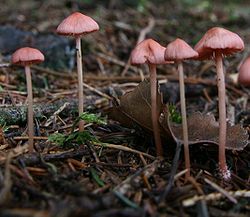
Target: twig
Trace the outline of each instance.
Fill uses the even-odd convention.
[[[86,75],[85,78],[86,80],[97,81],[107,81],[126,82],[140,82],[141,80],[141,76],[124,76],[126,77],[118,76],[98,76]],[[184,82],[190,84],[200,84],[216,86],[216,80],[198,78],[188,77],[184,79]],[[178,76],[174,75],[158,75],[157,78],[159,80],[164,80],[166,79],[170,81],[178,81]]]
[[[0,151],[6,149],[8,146],[9,148],[9,144],[4,144],[2,145],[1,143],[0,147]]]
[[[93,144],[97,146],[116,149],[119,150],[121,150],[134,153],[145,156],[146,157],[152,160],[155,160],[155,157],[146,153],[130,148],[125,146],[112,144],[106,143],[100,143],[94,142]]]
[[[181,171],[174,176],[174,181],[178,180],[181,176],[185,175],[188,170],[189,169],[185,169]]]
[[[237,202],[237,200],[225,190],[223,189],[215,183],[206,178],[205,177],[204,181],[214,188],[214,189],[218,191],[226,197],[232,202],[236,204]]]
[[[44,73],[52,75],[57,77],[60,78],[74,79],[77,78],[77,74],[73,72],[73,73],[68,74],[63,72],[59,72],[49,69],[34,65],[32,65],[31,68],[41,72]]]
[[[87,164],[79,161],[73,158],[70,158],[66,161],[69,162],[75,166],[82,169],[85,168],[87,168]]]
[[[114,188],[114,191],[118,192],[124,195],[125,194],[130,190],[132,189],[131,183],[137,183],[141,181],[142,179],[142,175],[143,175],[147,178],[149,178],[156,170],[160,162],[160,160],[158,157],[155,161],[150,164],[149,164],[142,169],[127,178],[121,183]]]
[[[24,161],[23,161],[21,158],[18,162],[21,168],[18,168],[23,172],[25,179],[29,182],[31,183],[29,184],[34,184],[32,185],[36,184],[36,183],[31,175],[27,169],[27,168]]]
[[[210,193],[210,194],[203,196],[198,196],[196,195],[190,198],[186,199],[182,201],[182,205],[185,207],[187,207],[195,205],[195,203],[201,200],[209,201],[212,200],[217,200],[221,199],[225,195],[221,193]],[[248,190],[239,190],[237,191],[232,191],[226,192],[232,197],[250,197],[250,191]]]
[[[148,25],[140,31],[140,32],[139,36],[137,40],[137,44],[138,44],[143,41],[146,37],[146,35],[152,31],[155,25],[155,20],[152,16],[150,19],[149,17],[148,24]]]
[[[100,161],[99,157],[98,156],[98,155],[95,150],[91,145],[91,144],[87,142],[88,143],[86,143],[92,154],[94,158],[96,163],[99,163]]]
[[[105,76],[90,76],[88,75],[84,76],[84,80],[97,80],[104,81],[108,80],[124,82],[131,81],[135,81],[139,82],[142,81],[142,77],[144,77],[144,75],[140,73],[140,75],[138,76],[129,77],[125,76],[111,76],[113,77]],[[74,79],[77,77],[75,73],[69,74],[63,73],[37,66],[33,65],[35,66],[31,66],[31,68],[60,78]],[[198,84],[211,85],[216,86],[216,81],[211,80],[207,79],[195,78],[187,78],[183,81],[186,83],[194,84]],[[101,53],[96,53],[98,56],[106,60],[119,65],[125,67],[124,72],[127,64],[123,62],[112,57],[110,57]],[[241,96],[244,95],[244,92],[239,90],[232,86],[228,84],[226,84],[226,88],[232,91],[236,94]],[[171,75],[161,76],[161,75],[156,78],[158,79],[166,79],[166,78],[171,81],[178,81],[178,76]],[[129,68],[136,72],[138,71],[138,68],[133,66],[132,65],[131,67],[129,63],[128,68]],[[4,86],[11,88],[13,88],[16,86],[9,85],[2,83],[0,83],[3,87]],[[25,94],[27,93],[22,93]]]
[[[49,119],[48,119],[44,125],[46,127],[48,127],[53,121],[54,120],[56,119],[56,116],[60,114],[66,107],[70,105],[70,103],[69,102],[65,102],[60,108],[59,106],[59,109],[54,112],[53,115],[51,115]]]
[[[83,86],[87,88],[93,92],[94,92],[99,95],[110,100],[113,100],[111,99],[113,98],[108,95],[100,91],[93,87],[92,87],[89,85],[85,83],[83,83]]]
[[[206,201],[202,199],[200,203],[197,204],[198,212],[199,213],[198,216],[209,217],[209,214],[207,205]],[[203,195],[204,197],[204,193],[202,189],[198,183],[197,183],[196,179],[191,176],[189,178],[188,176],[188,181],[195,187],[199,195]]]
[[[0,82],[0,85],[7,88],[11,89],[15,89],[18,88],[14,85],[7,84],[3,82]],[[6,92],[7,92],[7,91],[6,90]]]
[[[27,136],[18,136],[13,138],[15,140],[28,140],[29,137]],[[48,140],[48,137],[38,136],[34,136],[34,140]]]
[[[170,177],[167,185],[162,195],[160,196],[159,201],[160,202],[162,202],[166,197],[170,191],[174,183],[174,179],[176,175],[176,172],[178,168],[178,160],[179,162],[180,153],[182,145],[181,143],[177,142],[175,154],[173,161],[171,170],[170,175]]]
[[[10,63],[0,63],[0,68],[5,68],[10,67]]]
[[[203,195],[204,195],[204,193],[202,189],[196,181],[196,179],[191,176],[188,178],[188,180],[196,189],[198,193],[198,194]]]
[[[112,63],[120,66],[125,67],[126,65],[126,63],[122,61],[117,59],[114,57],[98,52],[94,53],[100,58]],[[137,67],[129,65],[129,67],[128,65],[129,69],[133,70],[133,71],[137,72]],[[84,79],[86,79],[85,77]]]
[[[142,162],[145,167],[147,164],[147,163],[145,159],[141,153],[140,155],[139,155]]]
[[[96,163],[89,163],[92,165],[96,165],[106,167],[104,166],[113,167],[131,167],[131,165],[129,164],[127,164],[113,163],[97,162],[99,163],[94,162]]]

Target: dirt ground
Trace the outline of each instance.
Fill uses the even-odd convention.
[[[0,216],[9,217],[53,217],[92,216],[96,217],[113,216],[210,216],[245,217],[250,216],[250,158],[249,151],[250,117],[249,88],[238,84],[234,79],[240,65],[250,52],[250,6],[248,1],[219,1],[215,4],[210,1],[192,1],[186,0],[170,1],[128,0],[122,1],[104,0],[54,0],[34,1],[0,0],[0,6],[0,169]],[[187,61],[184,64],[187,112],[188,118],[199,112],[199,116],[189,128],[190,137],[197,135],[206,125],[206,130],[200,141],[190,145],[191,175],[190,179],[185,179],[185,165],[182,146],[176,144],[175,139],[179,139],[178,127],[174,128],[174,137],[169,131],[169,125],[163,121],[161,134],[164,148],[164,158],[157,158],[153,139],[150,115],[149,83],[143,79],[149,77],[148,67],[144,66],[131,66],[129,62],[130,54],[137,42],[147,38],[152,38],[164,46],[178,37],[183,39],[193,47],[208,29],[215,26],[224,27],[240,35],[246,45],[244,51],[223,59],[226,72],[227,115],[230,122],[239,127],[229,127],[226,157],[232,180],[222,181],[218,169],[218,152],[217,136],[218,102],[214,61]],[[86,133],[79,134],[77,128],[77,81],[74,39],[56,35],[56,29],[60,22],[74,11],[78,11],[90,16],[100,25],[100,31],[84,36],[82,42],[84,81],[84,109],[88,111]],[[31,66],[32,74],[35,120],[35,153],[28,153],[27,137],[26,98],[26,88],[25,75],[22,67],[9,65],[12,53],[17,49],[24,46],[38,47],[45,55],[46,61],[41,65]],[[180,106],[178,76],[175,64],[157,66],[162,112],[168,104],[175,109],[171,115],[179,116]]]

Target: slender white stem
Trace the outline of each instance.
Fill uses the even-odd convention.
[[[77,63],[78,81],[78,91],[79,105],[78,104],[79,117],[83,112],[83,97],[84,99],[83,90],[83,79],[82,62],[81,45],[81,39],[80,37],[76,37],[76,47]],[[84,122],[85,121],[81,120],[79,122],[79,132],[80,132],[84,131]]]
[[[33,152],[34,134],[34,129],[33,112],[33,102],[32,85],[31,74],[30,70],[30,66],[28,64],[26,67],[25,65],[26,82],[27,86],[28,100],[28,132],[29,140],[28,138],[29,149],[29,153],[31,153]]]
[[[149,64],[150,76],[151,95],[151,110],[152,122],[154,137],[156,148],[157,156],[162,156],[163,154],[160,135],[159,120],[159,107],[157,110],[157,89],[158,91],[157,82],[156,65],[152,64]]]
[[[223,64],[222,55],[220,52],[216,52],[215,55],[216,66],[217,72],[217,84],[218,88],[219,106],[219,164],[220,170],[222,173],[222,175],[227,173],[226,157],[225,153],[226,139],[226,133],[227,129],[226,122],[226,104],[225,95],[226,97],[225,88],[225,82],[223,68]]]
[[[184,76],[183,69],[183,65],[181,61],[178,61],[177,64],[178,64],[179,80],[180,93],[181,109],[182,120],[183,134],[184,147],[185,165],[186,169],[188,170],[186,174],[186,178],[188,178],[190,175],[190,160],[189,151],[188,132],[187,122],[186,111],[185,95]]]

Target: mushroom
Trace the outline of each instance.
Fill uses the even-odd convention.
[[[44,56],[39,50],[32,48],[28,47],[24,47],[17,50],[13,53],[12,58],[11,60],[12,64],[20,65],[25,67],[26,81],[27,85],[28,101],[28,132],[29,140],[28,138],[29,152],[31,153],[33,152],[34,134],[33,110],[33,104],[32,87],[31,74],[30,69],[30,65],[33,64],[39,63],[44,61]]]
[[[152,124],[156,148],[157,156],[162,156],[163,154],[160,135],[159,122],[159,110],[157,107],[157,82],[156,65],[159,64],[165,64],[170,62],[166,61],[165,62],[164,56],[165,48],[155,41],[151,39],[146,39],[138,44],[134,49],[131,54],[131,64],[137,65],[138,64],[143,64],[147,63],[149,68],[150,74],[151,97],[151,108]]]
[[[60,35],[73,36],[76,40],[76,55],[77,61],[78,83],[78,89],[79,107],[78,106],[79,113],[79,117],[83,112],[83,79],[82,64],[81,43],[81,38],[82,36],[95,31],[99,30],[99,27],[97,23],[91,18],[81,13],[77,12],[75,12],[62,21],[60,25],[58,26],[56,32]],[[84,121],[80,119],[79,124],[79,132],[85,131],[84,130]]]
[[[226,126],[227,128],[226,119],[226,104],[225,99],[226,95],[225,90],[225,82],[223,68],[223,57],[244,50],[244,43],[241,38],[237,34],[220,27],[214,27],[207,31],[206,33],[196,45],[195,49],[199,54],[199,60],[214,58],[215,60],[217,72],[217,84],[218,88],[219,108],[219,168],[223,179],[228,180],[231,176],[226,164],[225,146],[226,144]]]
[[[250,86],[250,55],[241,65],[239,69],[238,79],[238,83],[243,85],[246,86]]]
[[[165,60],[168,61],[174,61],[177,63],[178,67],[179,79],[180,92],[181,110],[182,120],[183,136],[184,144],[185,166],[187,170],[188,170],[186,174],[187,179],[190,175],[190,161],[189,152],[188,135],[188,131],[186,114],[185,95],[184,81],[183,66],[182,61],[188,59],[190,59],[198,57],[198,53],[189,46],[184,40],[177,38],[177,39],[167,45],[165,52]]]

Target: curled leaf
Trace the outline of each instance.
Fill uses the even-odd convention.
[[[204,115],[198,112],[189,116],[187,120],[188,126],[189,144],[206,143],[210,143],[219,144],[219,123],[215,121],[215,117],[211,114],[206,114]],[[248,142],[248,133],[240,124],[232,126],[228,123],[227,126],[227,134],[226,149],[237,150],[243,150],[247,146]],[[169,130],[176,141],[183,143],[183,136],[182,125],[172,122],[168,116],[168,113],[165,112],[161,117],[160,122],[164,129]]]

